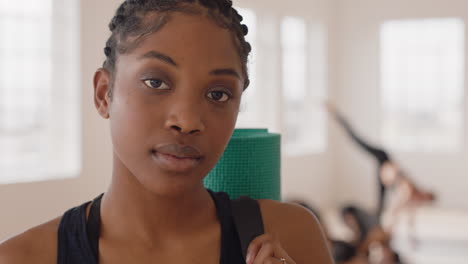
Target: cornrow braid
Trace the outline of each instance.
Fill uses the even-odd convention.
[[[218,25],[231,31],[234,37],[236,47],[241,60],[243,74],[245,78],[244,89],[248,88],[249,82],[247,67],[248,56],[251,50],[251,45],[246,41],[245,37],[248,33],[248,27],[244,24],[242,24],[243,18],[234,8],[231,0],[125,0],[118,8],[114,16],[109,24],[109,28],[112,34],[107,41],[104,51],[106,58],[103,67],[113,74],[115,70],[117,55],[126,53],[138,46],[143,37],[156,31],[166,24],[168,20],[168,12],[181,12],[191,14],[206,14]],[[157,13],[149,25],[145,19],[149,13]]]

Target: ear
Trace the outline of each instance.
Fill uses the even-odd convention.
[[[110,117],[109,113],[110,101],[109,92],[111,88],[111,77],[109,72],[103,68],[99,68],[95,73],[93,82],[94,86],[94,100],[95,106],[98,112],[103,118],[107,119]]]

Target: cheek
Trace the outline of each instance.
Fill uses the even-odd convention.
[[[128,149],[139,147],[141,152],[141,147],[151,143],[151,134],[156,123],[161,122],[161,112],[152,111],[151,107],[142,100],[136,95],[131,95],[124,97],[116,97],[113,101],[110,114],[111,130],[114,145],[124,146]]]
[[[210,122],[207,125],[207,130],[206,132],[209,145],[213,152],[219,154],[216,157],[216,161],[220,158],[224,151],[227,144],[230,139],[234,129],[237,117],[237,111],[233,110],[234,111],[225,112],[221,115],[219,114],[212,117]]]

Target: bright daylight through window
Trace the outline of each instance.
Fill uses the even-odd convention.
[[[432,152],[437,151],[448,152],[458,150],[462,143],[463,120],[464,78],[464,22],[459,19],[428,19],[426,20],[388,21],[381,26],[381,81],[383,109],[383,139],[386,144],[402,151],[413,151]]]
[[[60,1],[52,0],[30,0],[16,1],[0,0],[0,147],[0,184],[34,181],[77,176],[80,170],[81,162],[80,143],[81,139],[80,110],[79,53],[79,1],[75,0]]]

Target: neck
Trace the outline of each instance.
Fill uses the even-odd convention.
[[[132,241],[136,243],[144,243],[150,245],[154,245],[161,241],[168,241],[172,239],[181,239],[195,234],[218,222],[214,202],[202,183],[197,187],[176,195],[167,196],[154,193],[147,189],[126,169],[118,168],[114,165],[114,170],[110,187],[103,197],[101,208],[101,236],[115,240]]]

